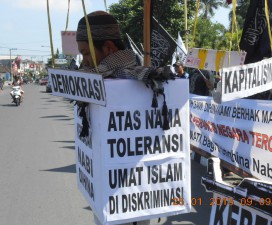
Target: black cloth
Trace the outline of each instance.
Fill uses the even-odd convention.
[[[246,64],[252,63],[260,61],[266,57],[270,58],[271,54],[270,41],[268,33],[268,27],[267,20],[265,14],[265,5],[264,0],[251,0],[250,3],[245,20],[243,31],[240,43],[240,49],[247,52],[245,63]],[[268,7],[271,11],[272,7],[272,1],[268,1]],[[270,27],[272,24],[272,15],[270,12]]]
[[[151,32],[151,63],[154,68],[158,68],[167,65],[167,62],[171,59],[174,52],[177,46],[176,42],[173,39],[163,27],[158,22],[154,17],[152,17]]]
[[[196,70],[193,70],[189,77],[190,92],[191,94],[195,94],[205,96],[209,96],[209,90],[206,84],[205,79],[203,76],[204,75],[207,79],[210,79],[211,74],[207,71],[201,70],[201,71],[203,74],[203,75],[198,71],[200,70],[194,69]]]

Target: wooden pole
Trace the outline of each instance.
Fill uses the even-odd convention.
[[[150,17],[151,9],[151,0],[144,0],[144,35],[143,40],[144,38],[144,66],[148,67],[149,66],[151,65],[151,58],[150,54],[151,52],[151,48],[150,44],[151,42],[151,38],[150,33],[151,27],[150,23],[151,23]]]
[[[185,19],[184,17],[185,25],[185,46],[188,51],[188,33],[187,35],[188,31],[187,33],[188,28],[187,17],[187,0],[184,0],[184,15]]]

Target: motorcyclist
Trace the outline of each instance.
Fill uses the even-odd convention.
[[[11,85],[12,87],[17,86],[21,87],[20,88],[21,96],[21,102],[23,101],[24,93],[23,89],[22,88],[22,82],[19,75],[15,75],[17,76],[14,76],[14,80]],[[10,93],[12,99],[13,99],[13,95],[14,91],[12,90]]]

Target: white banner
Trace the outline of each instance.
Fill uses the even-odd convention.
[[[103,78],[101,74],[94,74],[83,72],[66,70],[56,69],[48,69],[49,78],[52,85],[52,94],[58,96],[79,101],[97,104],[105,106],[106,104],[106,96]]]
[[[119,224],[190,212],[191,206],[191,182],[189,136],[189,109],[188,80],[181,80],[171,81],[164,85],[167,106],[170,130],[163,130],[164,117],[162,113],[163,97],[158,95],[158,109],[150,108],[153,96],[152,90],[147,88],[143,82],[132,80],[104,80],[107,93],[107,107],[90,104],[86,111],[87,118],[90,125],[89,130],[89,135],[85,137],[79,137],[83,127],[82,122],[81,111],[75,108],[76,156],[77,178],[79,188],[102,224]],[[181,98],[180,89],[184,93]]]
[[[216,71],[218,72],[220,68],[234,66],[243,65],[245,60],[246,54],[246,52],[240,52],[234,51],[228,52],[230,51],[215,50],[209,49],[189,48],[185,64],[186,67],[198,68],[199,69]]]
[[[60,65],[62,65],[67,64],[67,60],[65,59],[55,59],[54,63],[55,61],[55,64]]]
[[[213,101],[211,97],[206,97],[191,95],[190,100],[190,107],[191,111],[190,120],[190,134],[191,144],[251,174],[255,177],[265,181],[272,181],[272,132],[271,128],[272,118],[271,101],[255,100],[248,100],[244,99],[218,104]]]
[[[272,58],[269,58],[256,63],[249,64],[242,66],[238,66],[227,68],[223,68],[220,72],[222,79],[222,101],[228,101],[241,98],[246,97],[262,92],[272,89]]]
[[[243,198],[240,200],[235,200],[231,197],[226,196],[218,194],[214,194],[214,197],[210,201],[210,205],[212,205],[212,209],[210,219],[210,225],[223,225],[236,224],[259,225],[272,225],[272,218],[270,213],[270,215],[254,209],[250,207],[252,203],[252,199],[247,198]],[[260,204],[269,204],[264,199]]]

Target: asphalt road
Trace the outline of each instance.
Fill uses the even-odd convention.
[[[74,147],[74,126],[73,105],[64,99],[45,92],[45,86],[41,86],[33,84],[23,85],[25,92],[24,102],[20,106],[16,107],[14,103],[11,103],[10,90],[7,86],[0,94],[0,181],[0,225],[94,225],[93,216],[91,209],[80,192],[77,187],[75,172],[76,174]],[[152,225],[158,224],[169,225],[209,225],[210,207],[202,205],[193,207],[192,213],[162,218],[160,222],[156,219],[152,220]],[[201,176],[206,172],[206,168],[192,161],[192,198],[201,198],[203,202],[208,202],[210,197],[212,197],[211,193],[206,193],[204,188],[200,183]]]

